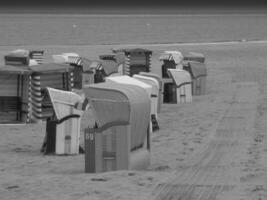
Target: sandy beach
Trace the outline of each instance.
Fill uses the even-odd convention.
[[[96,199],[144,199],[169,199],[192,200],[196,199],[207,200],[262,200],[267,199],[267,98],[267,64],[266,60],[267,50],[267,42],[237,42],[226,44],[222,43],[214,44],[170,44],[139,46],[153,50],[151,71],[158,74],[161,64],[157,57],[165,50],[180,50],[181,52],[194,51],[203,53],[206,57],[208,70],[207,85],[207,94],[202,96],[194,96],[192,104],[163,104],[159,119],[160,130],[152,134],[151,163],[149,169],[142,171],[118,171],[95,174],[84,174],[84,155],[70,156],[43,156],[40,152],[41,145],[45,134],[45,124],[11,125],[0,125],[0,200],[18,199],[22,200],[37,199],[43,200],[52,199],[67,199],[71,200]],[[111,53],[111,49],[121,45],[85,45],[81,46],[48,45],[44,46],[0,46],[0,57],[4,56],[8,51],[20,48],[31,49],[45,49],[47,61],[51,60],[51,55],[63,52],[76,52],[81,55],[90,58],[96,58],[101,54]],[[89,122],[90,113],[86,113],[82,119],[81,143],[83,146],[83,132]]]

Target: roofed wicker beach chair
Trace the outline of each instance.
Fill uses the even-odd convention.
[[[163,62],[162,67],[161,65],[162,76],[160,77],[165,78],[169,78],[169,76],[167,72],[167,69],[182,69],[182,62],[184,57],[180,51],[163,51],[165,52],[160,55],[159,60]]]
[[[113,49],[113,52],[116,54],[120,54],[120,60],[124,60],[123,75],[127,75],[132,76],[135,74],[137,74],[140,72],[150,72],[151,70],[151,61],[152,51],[150,50],[138,48],[127,48],[125,49]]]
[[[70,155],[79,154],[80,145],[80,130],[81,118],[83,114],[83,110],[78,109],[78,104],[82,104],[84,101],[83,97],[73,92],[68,91],[64,91],[47,87],[46,89],[48,93],[50,99],[52,103],[54,114],[52,117],[47,119],[46,126],[46,133],[43,145],[41,151],[45,154]]]
[[[43,54],[44,56],[44,51],[42,50],[32,50],[18,49],[8,53],[8,54],[4,56],[5,64],[8,65],[21,66],[28,65],[30,66],[35,65],[42,64],[44,59]]]
[[[121,84],[114,82],[105,82],[103,83],[93,84],[84,89],[86,96],[89,100],[93,113],[95,124],[93,127],[88,127],[85,131],[85,172],[92,173],[119,170],[142,170],[147,168],[150,164],[150,133],[149,129],[150,119],[150,99],[146,91],[142,88],[132,84],[131,85]]]
[[[181,69],[168,69],[168,72],[173,80],[173,82],[169,84],[165,84],[164,102],[169,103],[191,103],[192,101],[192,82],[190,74],[186,71]]]
[[[0,67],[0,82],[2,83],[0,87],[1,94],[0,99],[1,104],[0,109],[0,123],[12,123],[17,122],[21,123],[38,122],[52,115],[52,109],[50,99],[46,96],[45,87],[51,87],[63,90],[71,90],[73,85],[72,67],[68,65],[51,63],[49,64],[44,64],[32,66],[24,65],[12,66],[14,65],[7,65]]]
[[[202,95],[206,94],[206,86],[207,68],[206,63],[196,62],[190,61],[185,64],[184,67],[184,69],[188,71],[190,73],[192,81],[192,94],[195,95]]]

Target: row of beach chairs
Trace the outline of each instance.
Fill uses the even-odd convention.
[[[16,111],[15,120],[26,122],[35,122],[46,121],[46,135],[41,150],[45,154],[69,155],[85,153],[85,171],[90,173],[124,169],[146,169],[150,164],[151,141],[150,137],[153,132],[159,130],[158,117],[162,103],[192,103],[192,95],[200,95],[205,94],[205,88],[207,71],[204,55],[197,53],[190,53],[184,56],[178,51],[169,51],[163,52],[159,59],[162,63],[161,74],[151,73],[151,61],[152,51],[143,49],[119,49],[114,51],[109,55],[101,55],[97,61],[82,57],[75,53],[66,53],[53,55],[53,63],[43,63],[43,51],[25,51],[21,50],[13,52],[5,56],[5,66],[0,67],[0,77],[4,82],[5,91],[10,91],[5,97],[13,97],[21,107],[12,106],[12,111]],[[80,148],[80,138],[81,122],[84,112],[93,112],[94,123],[86,128],[84,134],[84,148]],[[6,112],[6,101],[1,108],[0,112]],[[5,93],[1,93],[0,99],[3,99]]]

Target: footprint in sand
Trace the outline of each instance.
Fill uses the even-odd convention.
[[[161,165],[163,166],[159,166],[155,168],[155,171],[165,171],[170,169],[171,168],[167,165]]]
[[[108,178],[91,178],[91,181],[100,181],[105,182],[109,180]]]
[[[185,159],[183,158],[176,158],[176,161],[183,161]]]

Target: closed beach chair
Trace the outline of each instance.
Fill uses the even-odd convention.
[[[89,100],[92,109],[95,122],[95,127],[88,127],[85,131],[85,171],[90,173],[99,172],[128,169],[130,170],[137,169],[146,169],[150,163],[150,134],[149,130],[150,104],[150,99],[146,92],[143,88],[133,85],[120,84],[113,82],[106,82],[102,83],[94,84],[84,89],[85,95]]]
[[[128,48],[124,49],[114,49],[113,51],[117,56],[118,54],[117,59],[118,63],[123,60],[124,62],[123,71],[123,75],[127,75],[132,76],[135,74],[137,74],[140,72],[150,72],[151,70],[151,61],[152,51],[150,50],[138,48]],[[123,59],[122,57],[121,55],[123,55]]]
[[[164,102],[175,103],[191,103],[192,101],[192,83],[190,75],[187,71],[180,69],[168,69],[168,73],[169,73],[173,80],[173,83],[171,84],[166,84],[165,87],[166,87],[164,97]]]

